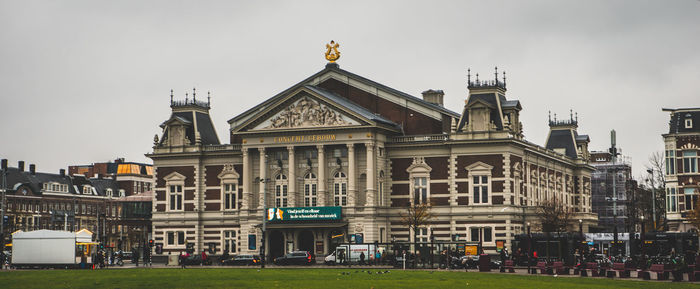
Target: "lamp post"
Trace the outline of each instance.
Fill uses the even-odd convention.
[[[530,222],[528,222],[527,225],[528,244],[528,250],[526,255],[527,259],[528,274],[529,273],[531,273],[530,262],[532,251],[531,245],[532,241],[531,231]]]
[[[0,168],[2,171],[2,197],[0,207],[1,211],[0,222],[0,245],[0,249],[5,250],[5,227],[4,227],[6,207],[6,178],[8,165],[7,164],[7,159],[2,159]]]
[[[644,215],[642,215],[641,218],[641,239],[641,254],[643,259],[645,255],[645,247],[644,249],[645,243],[645,228]]]
[[[653,229],[656,230],[656,204],[655,206],[656,200],[656,196],[654,182],[654,170],[652,169],[648,169],[647,172],[651,175],[649,180],[650,180],[652,196],[652,213],[653,213],[652,217],[653,225]]]
[[[263,179],[256,177],[255,182],[259,182],[262,187],[263,200],[262,213],[262,226],[261,243],[260,250],[261,268],[265,268],[266,259],[265,254],[266,231],[267,213],[267,207],[266,209],[267,201],[267,194],[265,189],[266,183],[271,180],[267,178]]]

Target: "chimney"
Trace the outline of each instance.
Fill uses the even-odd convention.
[[[430,103],[443,107],[444,101],[443,103],[444,93],[442,90],[436,90],[430,89],[423,92],[422,91],[423,100]]]
[[[61,169],[60,168],[59,173],[61,177],[65,177],[65,169]]]
[[[21,172],[25,171],[24,170],[24,163],[25,165],[24,161],[18,161],[18,170]]]
[[[36,174],[36,168],[35,164],[30,164],[29,169],[31,174],[34,175]]]

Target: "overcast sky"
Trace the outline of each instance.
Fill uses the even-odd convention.
[[[616,128],[619,148],[632,159],[635,176],[640,175],[650,153],[664,149],[661,134],[668,131],[669,116],[661,108],[700,107],[700,0],[652,1],[292,1],[0,1],[0,158],[8,158],[12,167],[20,160],[36,164],[39,171],[55,172],[72,164],[88,164],[123,157],[130,161],[151,162],[143,154],[150,152],[154,134],[162,132],[158,125],[170,116],[169,91],[173,88],[178,99],[195,86],[203,100],[208,90],[213,94],[211,114],[221,141],[228,144],[227,120],[324,68],[324,45],[332,39],[340,43],[340,67],[420,98],[421,90],[444,89],[446,107],[460,113],[467,95],[466,68],[486,79],[492,78],[494,65],[508,72],[508,99],[519,99],[523,107],[521,114],[526,139],[543,146],[548,130],[547,111],[566,117],[570,108],[579,113],[579,134],[590,134],[592,151],[609,148],[609,131]]]

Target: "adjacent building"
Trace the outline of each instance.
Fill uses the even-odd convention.
[[[468,80],[469,95],[460,114],[443,106],[444,93],[439,90],[427,90],[418,98],[340,68],[337,63],[331,62],[325,68],[229,120],[228,144],[221,144],[209,114],[210,102],[199,101],[194,92],[184,100],[174,100],[171,93],[171,116],[161,124],[162,134],[156,137],[150,158],[154,160],[155,180],[153,211],[153,236],[157,243],[163,245],[164,253],[181,251],[190,243],[198,250],[215,248],[214,252],[256,253],[260,250],[263,218],[267,219],[265,251],[270,258],[292,250],[307,250],[319,256],[331,252],[338,243],[361,239],[364,243],[412,240],[412,233],[399,217],[411,203],[430,203],[436,217],[416,234],[419,241],[481,241],[487,252],[494,253],[498,246],[509,247],[515,235],[526,232],[528,224],[537,225],[535,209],[543,200],[554,199],[577,214],[585,230],[599,222],[591,209],[591,174],[594,168],[588,164],[588,137],[577,133],[578,119],[550,120],[550,134],[543,147],[524,140],[519,114],[522,109],[520,101],[506,98],[506,80]]]
[[[662,109],[670,113],[669,132],[663,135],[665,148],[665,163],[666,215],[668,222],[668,231],[685,232],[698,229],[687,222],[688,213],[694,209],[698,202],[700,174],[698,166],[698,158],[700,147],[700,108]]]
[[[595,151],[591,153],[591,165],[596,169],[592,174],[592,211],[598,215],[599,225],[596,231],[610,233],[615,232],[614,228],[617,227],[617,232],[629,232],[633,229],[635,225],[629,217],[631,212],[628,208],[633,197],[635,183],[632,179],[631,165],[627,158],[618,156],[614,164],[612,161],[612,153],[605,151]]]

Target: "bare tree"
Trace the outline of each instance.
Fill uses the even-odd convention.
[[[575,215],[573,208],[567,208],[560,200],[554,199],[548,199],[541,202],[539,206],[536,209],[535,213],[540,222],[540,228],[542,232],[544,232],[547,238],[546,253],[547,259],[549,259],[549,237],[551,233],[556,233],[558,237],[561,237],[561,233],[566,232],[571,224]],[[559,251],[559,256],[562,256],[562,252]],[[559,250],[562,248],[559,245]]]
[[[413,232],[414,254],[416,253],[418,248],[417,244],[417,240],[418,230],[423,227],[427,226],[434,217],[433,213],[431,212],[432,206],[428,203],[414,203],[409,205],[406,209],[405,213],[400,213],[401,220],[402,224],[409,227]],[[415,265],[415,258],[414,260],[414,267]]]
[[[655,224],[654,231],[660,230],[664,228],[666,223],[665,192],[666,191],[665,184],[665,169],[666,165],[664,156],[662,152],[658,151],[651,154],[649,158],[649,163],[646,165],[647,171],[651,173],[646,180],[647,187],[650,191],[650,193],[653,197],[653,205],[651,209],[652,211],[650,215],[651,225]],[[654,220],[654,210],[656,217]]]

